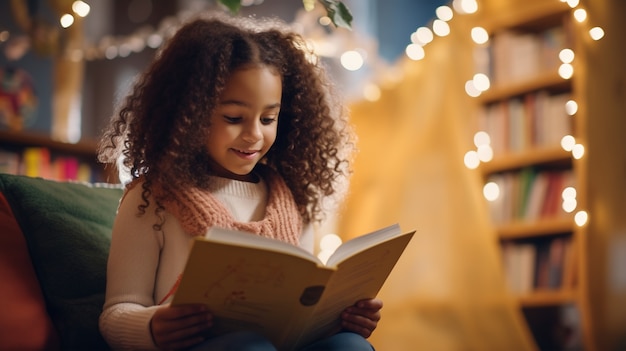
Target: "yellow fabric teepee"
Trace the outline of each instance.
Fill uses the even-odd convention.
[[[436,39],[426,47],[426,59],[414,62],[407,59],[400,63],[404,78],[394,86],[383,90],[380,100],[373,102],[358,102],[351,106],[351,117],[358,136],[358,153],[348,196],[338,220],[338,232],[346,234],[346,238],[398,221],[404,230],[416,228],[418,232],[378,296],[384,300],[383,319],[371,339],[377,350],[411,351],[416,350],[529,350],[534,348],[519,312],[507,292],[495,234],[488,221],[487,205],[482,195],[480,174],[464,167],[464,153],[475,147],[473,141],[476,104],[465,92],[464,84],[474,73],[472,54],[474,46],[470,38],[471,16],[461,16],[450,21],[452,33],[448,36]]]

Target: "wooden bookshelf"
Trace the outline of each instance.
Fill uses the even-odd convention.
[[[490,127],[490,140],[507,141],[522,132],[514,122],[503,123],[508,129],[497,129],[489,118],[499,118],[497,113],[489,112],[488,108],[502,109],[504,117],[516,113],[513,108],[526,103],[526,97],[537,92],[551,96],[565,94],[578,103],[578,110],[571,118],[571,130],[567,132],[586,148],[582,158],[576,158],[558,144],[536,145],[526,142],[521,149],[502,147],[494,150],[492,160],[481,164],[478,169],[485,181],[499,184],[499,197],[490,203],[497,240],[502,250],[504,272],[511,290],[537,350],[613,350],[626,345],[626,290],[616,286],[616,272],[623,270],[617,264],[626,254],[626,218],[623,214],[626,188],[623,184],[626,177],[626,159],[621,136],[626,129],[624,89],[626,78],[626,51],[619,33],[626,32],[625,23],[618,14],[626,13],[626,2],[619,0],[581,0],[577,8],[588,10],[589,18],[580,24],[574,21],[572,8],[560,0],[508,0],[504,1],[485,1],[476,25],[486,28],[490,35],[490,63],[477,62],[477,70],[490,69],[491,87],[475,99],[479,106],[478,127]],[[505,49],[492,47],[518,35],[528,42],[528,36],[545,39],[544,32],[560,27],[564,32],[563,48],[575,50],[574,75],[566,80],[558,74],[558,67],[546,69],[538,67],[534,72],[509,79],[504,71],[496,69],[499,60],[518,59],[500,55]],[[518,213],[541,172],[564,172],[571,176],[572,184],[567,183],[562,189],[571,186],[576,189],[575,204],[568,208],[564,200],[557,214],[529,219],[512,215],[497,217],[505,209]],[[607,31],[606,38],[596,42],[590,39],[588,30],[593,26],[601,26]],[[530,115],[527,108],[522,115],[534,124],[539,117]],[[587,222],[576,223],[575,215],[587,213]],[[500,181],[508,177],[514,181],[510,183]],[[500,79],[493,79],[496,73],[501,74]],[[518,275],[526,280],[520,284]],[[506,40],[497,41],[502,34]],[[501,200],[508,197],[513,203]],[[514,99],[517,105],[509,104]]]
[[[94,140],[83,140],[76,143],[70,143],[53,140],[47,135],[39,133],[10,131],[0,131],[0,141],[3,146],[19,146],[23,147],[30,146],[39,146],[49,148],[49,149],[65,153],[86,156],[95,156],[97,146],[97,142]]]
[[[80,180],[92,182],[105,182],[116,183],[118,178],[113,170],[106,168],[96,160],[97,140],[82,140],[76,143],[70,143],[54,140],[47,135],[35,132],[0,130],[0,167],[8,163],[14,165],[0,171],[16,174],[24,174],[56,180]],[[80,176],[72,176],[66,177],[52,170],[56,167],[68,167],[58,165],[61,161],[81,168]],[[34,152],[41,151],[43,162],[48,163],[40,166],[26,165],[25,155],[27,150]],[[39,166],[41,170],[37,170]]]

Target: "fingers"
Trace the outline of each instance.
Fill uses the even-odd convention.
[[[378,299],[361,300],[356,304],[346,309],[342,315],[342,324],[343,328],[361,335],[366,338],[370,336],[376,328],[377,324],[381,317],[380,310],[382,307],[382,301]]]
[[[196,344],[204,340],[204,335],[212,325],[212,316],[204,305],[185,305],[187,306],[164,307],[157,310],[153,316],[150,323],[152,335],[155,343],[159,348],[172,349],[176,349],[188,347]]]

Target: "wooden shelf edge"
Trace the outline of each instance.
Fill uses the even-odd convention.
[[[57,152],[64,152],[83,155],[86,156],[95,156],[97,151],[97,146],[98,144],[96,140],[82,140],[76,143],[70,143],[53,140],[48,135],[31,132],[21,132],[0,130],[0,141],[3,147],[5,144],[16,145],[22,147],[32,146],[45,147]]]
[[[541,22],[547,19],[562,15],[566,15],[571,9],[566,3],[557,1],[544,1],[530,5],[519,8],[516,8],[516,11],[502,13],[502,11],[496,16],[490,16],[482,20],[482,25],[489,33],[505,28],[515,28],[532,23]]]
[[[545,90],[571,90],[572,83],[572,79],[565,79],[560,76],[556,68],[553,70],[549,70],[545,72],[539,72],[531,78],[504,84],[502,83],[496,83],[489,89],[481,94],[477,98],[481,104],[486,104],[502,100],[536,91]]]
[[[534,237],[558,235],[559,234],[573,232],[575,228],[574,219],[567,215],[567,217],[551,218],[539,219],[541,220],[530,222],[515,222],[504,225],[497,226],[496,230],[499,239],[504,240],[530,238]]]
[[[558,290],[537,290],[521,295],[517,296],[517,300],[522,308],[537,307],[545,307],[562,305],[572,303],[576,301],[576,291],[572,289],[560,289]]]
[[[572,158],[571,154],[563,149],[559,146],[553,147],[539,147],[530,149],[515,153],[510,153],[495,157],[492,161],[480,164],[480,171],[485,175],[510,170],[520,169],[526,167],[536,165],[552,163],[567,163],[572,162]]]

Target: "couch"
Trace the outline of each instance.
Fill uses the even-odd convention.
[[[122,191],[121,185],[91,184],[75,182],[61,182],[0,173],[0,350],[104,350],[109,349],[98,331],[98,319],[104,299],[106,272],[106,263],[110,241],[110,231]]]

